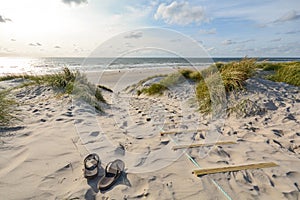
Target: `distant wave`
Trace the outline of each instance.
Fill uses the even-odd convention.
[[[24,73],[37,74],[42,74],[54,72],[60,70],[64,67],[69,67],[70,69],[84,71],[112,70],[138,68],[157,68],[168,67],[203,66],[207,66],[215,62],[226,62],[237,61],[243,58],[238,57],[232,58],[234,57],[226,58],[228,57],[204,58],[190,58],[186,59],[182,58],[119,58],[115,59],[111,58],[90,58],[76,57],[74,58],[40,58],[36,59],[20,58],[0,58],[0,74]],[[256,58],[260,61],[277,62],[300,61],[300,58],[276,57],[264,57],[262,58]]]

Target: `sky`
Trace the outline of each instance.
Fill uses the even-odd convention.
[[[178,51],[190,51],[188,39],[197,42],[209,56],[218,57],[300,57],[300,0],[294,0],[205,0],[176,1],[170,0],[60,0],[0,0],[0,57],[10,56],[19,57],[84,57],[88,56],[101,45],[114,41],[114,47],[118,45],[116,38],[125,40],[126,48],[135,44],[142,46],[146,44],[151,46],[151,42],[155,43],[158,49],[161,42],[166,41],[170,38],[170,34],[159,34],[160,30],[168,30],[176,35],[181,34],[184,40],[173,39],[173,43],[177,43],[176,47]],[[155,28],[156,34],[148,34],[143,31],[143,28]],[[197,56],[192,54],[186,55]]]

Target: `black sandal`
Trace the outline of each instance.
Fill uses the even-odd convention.
[[[100,191],[107,190],[114,184],[121,175],[124,170],[125,166],[124,162],[121,160],[118,159],[114,161],[109,163],[108,163],[105,169],[105,176],[100,179],[98,183],[98,187]]]
[[[84,172],[84,177],[88,179],[90,179],[96,177],[98,174],[99,168],[98,168],[100,160],[98,155],[94,153],[87,155],[86,158],[84,160],[84,167],[85,165]]]

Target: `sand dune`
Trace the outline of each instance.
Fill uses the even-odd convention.
[[[226,118],[214,121],[208,116],[203,116],[196,112],[197,107],[192,102],[194,87],[189,83],[173,88],[163,97],[138,96],[134,93],[122,90],[128,86],[150,75],[165,73],[156,69],[141,76],[140,72],[113,72],[105,74],[99,82],[95,74],[89,78],[95,83],[105,83],[114,90],[114,93],[102,91],[108,103],[104,113],[100,114],[87,104],[73,100],[69,95],[58,97],[49,87],[39,86],[15,90],[11,95],[17,98],[20,103],[18,115],[23,120],[11,128],[0,128],[0,196],[4,199],[199,199],[227,199],[226,195],[232,199],[299,199],[300,194],[300,131],[300,97],[299,88],[282,83],[276,83],[256,77],[247,80],[247,91],[235,94],[228,103],[229,108],[244,99],[251,109],[246,113],[232,113]],[[103,193],[99,192],[96,186],[106,164],[117,158],[122,159],[126,166],[125,173],[113,188]],[[279,167],[213,174],[197,177],[191,173],[195,168],[214,167],[269,161],[277,163]],[[87,181],[83,176],[83,159],[91,151],[99,154],[102,165],[98,179]],[[194,148],[173,151],[172,146],[202,142],[207,143],[218,141],[236,141],[238,144]],[[160,136],[160,131],[178,130],[177,134]],[[1,88],[12,87],[13,81],[1,82]],[[202,129],[207,131],[196,131],[183,132],[192,129]],[[191,162],[191,157],[198,165]]]

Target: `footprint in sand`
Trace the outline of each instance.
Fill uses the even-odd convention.
[[[101,133],[98,131],[93,131],[95,132],[91,132],[90,135],[94,137],[96,137]]]

